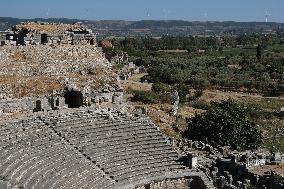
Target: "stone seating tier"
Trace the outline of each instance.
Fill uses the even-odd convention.
[[[138,183],[142,180],[150,180],[156,177],[166,178],[167,173],[187,172],[189,170],[178,162],[178,155],[167,142],[157,127],[145,118],[134,119],[132,120],[118,113],[114,116],[110,116],[110,112],[104,112],[81,110],[77,111],[72,112],[46,113],[9,123],[0,124],[0,178],[4,178],[13,186],[38,189],[55,188],[83,188],[106,189],[129,189],[129,182]]]

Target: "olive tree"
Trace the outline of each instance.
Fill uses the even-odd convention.
[[[255,123],[249,120],[247,115],[248,111],[243,105],[235,101],[231,100],[227,100],[219,103],[215,102],[211,103],[210,109],[206,112],[196,116],[189,121],[188,128],[183,135],[189,139],[202,141],[206,143],[210,144],[215,147],[222,146],[230,146],[234,149],[241,150],[256,149],[262,142],[262,138],[261,133]]]

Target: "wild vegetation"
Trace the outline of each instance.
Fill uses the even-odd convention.
[[[202,140],[215,146],[226,145],[230,145],[236,149],[252,149],[262,145],[273,151],[284,151],[284,141],[280,138],[274,137],[283,123],[283,121],[274,113],[284,106],[284,101],[271,98],[235,98],[239,101],[221,102],[210,102],[198,99],[203,95],[203,90],[210,90],[233,91],[251,94],[252,93],[267,96],[282,96],[284,92],[284,43],[281,35],[271,35],[253,34],[249,35],[214,37],[199,36],[179,37],[165,36],[161,38],[155,38],[147,37],[135,38],[113,39],[114,48],[107,50],[113,53],[120,51],[127,52],[130,56],[130,61],[133,61],[136,65],[146,67],[148,74],[144,79],[154,84],[151,91],[132,91],[133,96],[132,101],[137,101],[148,104],[163,103],[173,103],[169,98],[169,94],[174,91],[178,92],[180,98],[181,106],[188,106],[206,111],[188,120],[188,126],[184,136],[193,139]],[[222,133],[229,129],[235,137],[228,137],[227,133]],[[232,107],[227,110],[223,108],[225,104]],[[229,121],[224,121],[224,117]],[[178,123],[181,118],[177,118]]]
[[[145,38],[136,39],[132,38],[116,42],[116,46],[118,50],[122,50],[128,52],[131,56],[134,63],[147,67],[149,75],[147,78],[149,82],[160,82],[172,85],[177,84],[185,84],[194,88],[216,88],[229,90],[242,91],[261,92],[270,95],[278,95],[284,92],[284,58],[281,44],[283,43],[280,39],[273,36],[268,36],[256,35],[247,37],[242,36],[229,38],[225,37],[221,39],[214,37],[190,37],[186,38],[180,37],[165,37],[161,39]],[[160,50],[166,50],[182,49],[186,49],[187,53],[167,53]],[[275,48],[279,50],[268,50]]]
[[[205,143],[210,144],[216,147],[221,146],[230,146],[234,149],[242,150],[255,149],[260,146],[262,142],[262,138],[261,133],[255,122],[251,121],[248,117],[249,111],[244,105],[232,100],[229,100],[218,103],[213,101],[209,110],[191,119],[189,122],[188,130],[184,134],[187,138],[200,141],[204,141]]]

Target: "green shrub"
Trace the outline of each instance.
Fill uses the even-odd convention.
[[[193,140],[198,140],[210,144],[215,147],[222,146],[231,146],[233,149],[242,150],[256,149],[262,142],[262,136],[256,124],[248,119],[248,113],[246,108],[242,104],[230,99],[229,100],[220,102],[212,102],[210,109],[206,112],[196,116],[189,121],[188,128],[183,135],[186,137]]]
[[[187,85],[183,84],[178,84],[176,87],[177,92],[178,92],[180,102],[182,103],[187,102],[187,96],[189,93],[189,89]]]
[[[194,108],[198,109],[207,110],[210,108],[210,104],[203,101],[194,101],[189,104]]]
[[[155,82],[157,83],[153,83],[152,87],[152,91],[157,92],[155,93],[159,93],[161,94],[166,93],[171,91],[171,86],[168,85],[160,82]]]
[[[132,97],[131,101],[137,102],[141,102],[146,104],[157,103],[158,103],[160,98],[159,95],[154,92],[150,91],[134,91],[133,97]]]
[[[271,179],[271,183],[284,183],[284,177],[277,174],[273,174],[270,179]]]
[[[189,100],[192,101],[198,100],[203,94],[203,90],[199,89],[195,90],[193,95],[189,97]]]

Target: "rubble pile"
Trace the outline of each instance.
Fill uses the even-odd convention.
[[[0,72],[0,105],[0,113],[10,113],[57,110],[63,108],[76,108],[84,106],[101,105],[106,105],[110,106],[123,103],[123,93],[119,83],[119,77],[112,69],[111,65],[103,54],[101,48],[97,47],[96,38],[95,34],[80,23],[74,24],[60,24],[41,22],[29,22],[20,24],[8,31],[2,32],[0,51],[0,63],[1,67]]]
[[[233,189],[247,189],[253,187],[267,189],[271,188],[275,189],[278,188],[280,189],[284,187],[284,181],[274,179],[276,176],[283,177],[283,170],[279,171],[284,164],[284,154],[278,153],[272,153],[264,150],[260,151],[249,151],[241,152],[230,150],[230,147],[226,147],[214,148],[209,145],[199,141],[193,141],[184,139],[176,144],[180,154],[184,157],[192,157],[192,166],[202,171],[214,181],[214,186],[220,189],[226,188]],[[257,170],[264,168],[269,171],[262,172]]]
[[[5,87],[7,96],[14,93],[14,97],[32,96],[37,95],[48,94],[55,90],[61,90],[68,85],[76,86],[78,88],[83,88],[88,85],[89,90],[99,92],[106,91],[110,91],[114,92],[120,88],[118,83],[116,74],[112,72],[111,67],[107,60],[103,57],[100,51],[96,47],[83,45],[79,46],[63,45],[65,46],[28,46],[24,47],[20,46],[5,46],[0,48],[1,57],[7,57],[1,59],[0,82],[2,87]],[[3,91],[1,93],[3,97]]]

